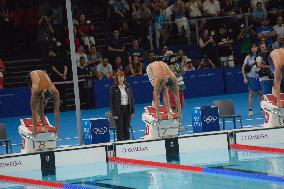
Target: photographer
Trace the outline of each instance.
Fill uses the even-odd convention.
[[[258,69],[257,72],[259,79],[263,95],[272,93],[273,79],[274,77],[272,72],[271,71],[270,66],[268,60],[269,52],[267,48],[265,43],[261,43],[259,46],[260,50],[260,55],[256,57],[256,61]]]
[[[204,55],[203,55],[202,59],[197,69],[198,70],[202,70],[207,69],[216,68],[215,64],[211,61],[212,60],[208,58],[206,54]]]

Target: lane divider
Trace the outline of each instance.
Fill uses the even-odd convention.
[[[145,166],[160,168],[175,169],[180,170],[184,170],[196,172],[203,172],[203,170],[204,168],[197,166],[193,166],[177,164],[173,164],[158,162],[142,160],[133,159],[125,158],[114,157],[110,157],[109,160],[109,161],[117,163],[127,164],[131,164]]]
[[[71,189],[95,189],[94,187],[80,186],[79,185],[67,184],[56,182],[47,181],[43,180],[39,180],[27,178],[16,177],[12,176],[0,175],[0,182],[4,182],[21,184],[28,185],[34,185],[44,187],[60,188]]]
[[[239,177],[244,179],[248,179],[261,181],[266,182],[271,182],[280,184],[284,184],[284,177],[276,176],[271,176],[263,174],[255,173],[250,173],[244,172],[225,169],[210,168],[206,168],[198,166],[194,166],[178,164],[174,164],[158,162],[142,160],[133,159],[116,157],[110,157],[109,160],[111,162],[124,164],[128,164],[140,166],[145,166],[158,168],[165,169],[173,169],[178,170],[189,171],[197,173],[202,173],[212,175],[218,175],[235,177]]]
[[[233,144],[229,146],[232,148],[230,149],[243,150],[254,151],[270,153],[284,154],[284,149],[280,148],[267,147],[261,146],[246,145],[240,144]]]

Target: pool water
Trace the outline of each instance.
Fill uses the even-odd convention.
[[[198,151],[190,153],[182,153],[177,157],[173,158],[171,162],[164,156],[147,156],[136,158],[135,159],[159,162],[180,164],[185,165],[193,165],[214,170],[229,171],[235,171],[241,174],[250,175],[249,177],[225,174],[218,175],[205,172],[193,172],[181,170],[175,170],[163,168],[139,166],[128,164],[107,163],[87,164],[78,165],[62,167],[57,167],[54,175],[47,175],[43,176],[41,171],[37,170],[29,172],[23,172],[19,171],[16,173],[12,172],[8,175],[28,178],[48,180],[53,181],[78,185],[92,187],[99,189],[119,188],[120,189],[169,189],[182,188],[205,189],[233,189],[237,188],[250,189],[280,189],[284,188],[284,182],[275,182],[271,180],[260,179],[259,175],[276,177],[284,180],[284,155],[266,153],[262,152],[260,153],[237,150],[216,150],[212,151]],[[27,188],[27,186],[22,186],[13,184],[1,183],[0,188]],[[28,186],[28,188],[41,188],[39,187],[32,187]]]

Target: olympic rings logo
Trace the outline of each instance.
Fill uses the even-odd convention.
[[[108,132],[108,128],[107,127],[104,127],[100,128],[94,128],[93,130],[96,135],[103,135]]]
[[[204,117],[203,120],[204,121],[208,124],[210,123],[214,123],[218,118],[217,116],[207,116],[209,117]]]

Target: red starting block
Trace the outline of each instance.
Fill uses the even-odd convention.
[[[264,95],[264,100],[261,101],[261,108],[265,111],[265,115],[264,126],[269,127],[273,127],[282,126],[284,122],[283,120],[284,116],[284,93],[282,93],[281,92],[280,97],[281,108],[278,108],[277,103],[277,99],[271,94]]]
[[[36,127],[37,132],[36,134],[32,134],[33,128],[32,118],[28,118],[22,119],[20,120],[21,124],[18,129],[20,134],[22,138],[22,148],[21,152],[24,153],[29,153],[38,151],[42,151],[56,148],[57,146],[57,133],[55,133],[55,128],[51,125],[46,117],[45,118],[45,124],[48,131],[49,132],[45,132],[43,131],[43,127],[40,120],[39,122],[38,120],[38,124]]]
[[[33,130],[33,123],[32,118],[28,118],[20,120],[23,121],[23,126],[24,124],[26,128],[27,127],[28,130],[32,132]],[[50,124],[46,117],[45,116],[45,120],[44,120],[46,127],[49,133],[50,132],[55,132],[55,128],[52,126]],[[43,127],[41,122],[38,118],[38,122],[36,127],[37,133],[42,133],[44,128]]]
[[[168,116],[167,111],[165,106],[160,106],[160,116],[162,120],[167,120],[168,118]],[[145,112],[146,112],[150,115],[154,117],[152,118],[156,118],[156,112],[155,108],[151,106],[147,106],[146,108],[145,106]],[[177,115],[175,112],[173,115],[173,119],[177,119]]]
[[[145,135],[144,139],[151,139],[162,138],[168,136],[175,136],[178,134],[178,130],[180,125],[180,120],[177,119],[177,114],[173,114],[173,118],[169,120],[168,115],[165,106],[160,106],[160,114],[161,120],[156,121],[156,112],[155,108],[151,106],[146,106],[148,107],[144,107],[145,111],[142,115],[142,120],[145,122],[146,126]]]

